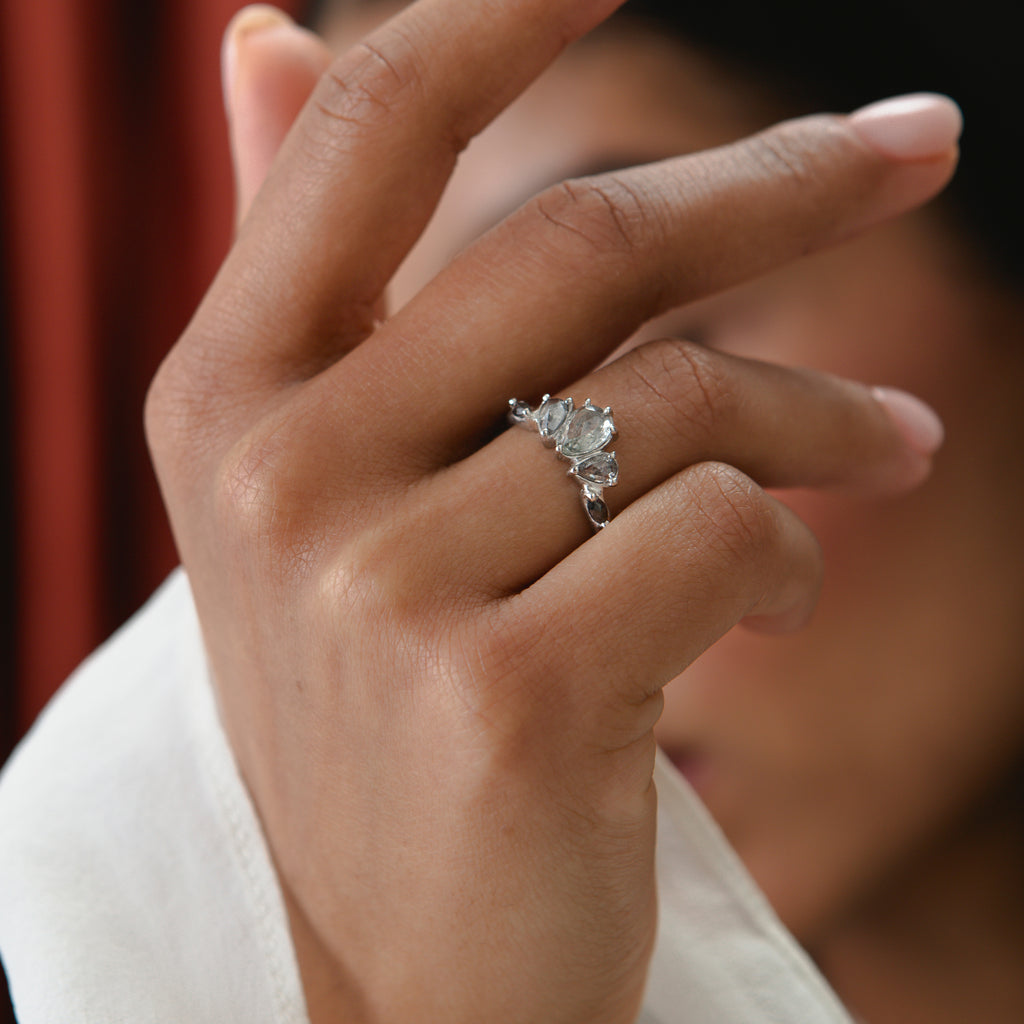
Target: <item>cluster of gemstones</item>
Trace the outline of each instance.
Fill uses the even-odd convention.
[[[603,488],[615,485],[618,478],[618,466],[614,452],[605,452],[604,448],[616,435],[610,407],[602,409],[593,406],[589,398],[581,408],[574,408],[572,398],[557,399],[545,394],[540,404],[534,409],[524,402],[514,399],[509,402],[509,418],[512,423],[536,427],[546,447],[553,447],[558,455],[570,463],[568,474],[576,478],[581,486],[581,497],[585,513],[596,530],[607,525],[611,515],[602,496]]]

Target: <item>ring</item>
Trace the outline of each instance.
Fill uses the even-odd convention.
[[[603,499],[603,488],[615,485],[618,479],[618,466],[615,453],[603,450],[617,435],[610,407],[602,409],[595,407],[588,398],[581,408],[574,408],[572,398],[556,399],[546,394],[535,409],[515,398],[509,400],[509,421],[515,425],[536,426],[545,447],[553,447],[557,455],[570,463],[567,474],[577,479],[581,486],[581,499],[586,516],[595,530],[603,529],[610,520],[609,510]]]

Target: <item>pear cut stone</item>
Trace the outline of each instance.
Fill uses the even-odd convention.
[[[574,412],[565,428],[557,450],[571,459],[578,459],[602,448],[614,436],[614,426],[611,416],[599,409],[586,405]]]
[[[583,480],[600,487],[614,486],[617,482],[618,466],[614,453],[602,452],[597,452],[584,458],[574,465],[570,471],[574,475]]]
[[[565,399],[546,399],[538,411],[536,419],[541,436],[546,437],[551,437],[563,426],[570,411],[571,400]]]

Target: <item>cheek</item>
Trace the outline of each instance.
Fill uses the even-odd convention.
[[[739,355],[790,365],[807,366],[871,384],[884,384],[906,388],[935,403],[948,398],[951,386],[963,386],[965,371],[971,374],[976,347],[974,314],[945,271],[930,257],[931,233],[913,222],[902,221],[877,230],[839,248],[818,253],[734,292],[731,303],[723,302],[724,315],[716,325],[714,308],[709,309],[712,345]]]
[[[666,748],[692,752],[698,790],[788,925],[807,942],[956,819],[972,801],[1005,771],[1024,737],[1024,701],[1010,653],[1000,654],[999,627],[979,590],[963,586],[954,563],[943,556],[949,530],[939,514],[943,487],[889,503],[855,503],[835,497],[802,493],[784,496],[818,534],[826,555],[826,579],[819,610],[807,629],[790,637],[768,637],[735,629],[668,688],[660,738]]]

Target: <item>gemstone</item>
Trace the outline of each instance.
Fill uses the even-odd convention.
[[[525,421],[530,415],[530,408],[528,404],[518,400],[512,399],[509,404],[510,408],[509,417],[512,422],[521,423]]]
[[[599,497],[583,493],[583,500],[584,508],[588,517],[593,525],[598,528],[602,528],[609,522],[610,514],[606,503]]]
[[[562,427],[571,409],[571,399],[549,399],[544,401],[537,413],[537,421],[540,433],[544,437],[551,437]]]
[[[570,469],[570,473],[585,481],[601,487],[612,486],[617,483],[618,467],[614,453],[597,452],[582,459]]]
[[[609,441],[615,433],[611,415],[588,404],[581,409],[575,411],[564,429],[562,438],[558,446],[558,451],[565,456],[576,459],[596,451]]]

